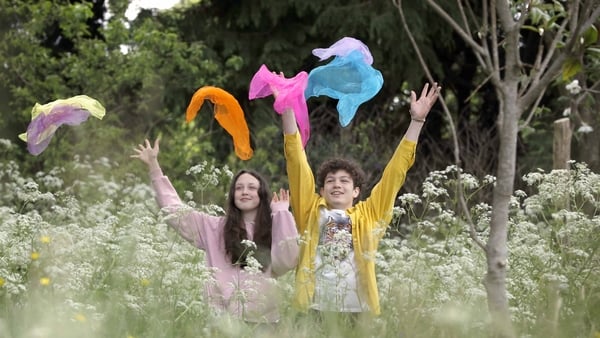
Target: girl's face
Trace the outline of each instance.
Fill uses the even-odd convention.
[[[246,173],[240,175],[235,183],[234,188],[234,202],[235,206],[243,212],[253,211],[257,209],[260,203],[260,199],[258,193],[260,186],[259,180],[250,174]]]

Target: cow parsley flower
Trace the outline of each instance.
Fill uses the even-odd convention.
[[[580,85],[579,86],[579,81],[576,79],[574,80],[565,86],[565,87],[571,94],[576,95],[580,93],[582,89]]]
[[[582,125],[578,128],[577,132],[585,134],[593,132],[593,127],[584,122],[582,122]]]

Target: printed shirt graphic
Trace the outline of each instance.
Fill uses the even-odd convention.
[[[322,311],[349,312],[361,312],[367,310],[367,304],[360,299],[357,289],[357,270],[354,258],[354,252],[352,242],[352,225],[349,216],[342,210],[322,208],[320,218],[320,232],[315,263],[316,288],[313,303],[311,308]]]

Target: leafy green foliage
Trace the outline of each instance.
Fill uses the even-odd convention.
[[[206,56],[206,48],[201,42],[185,43],[173,28],[165,27],[151,17],[129,23],[123,16],[125,3],[116,5],[116,12],[109,19],[106,12],[94,13],[90,2],[67,4],[43,1],[35,3],[12,1],[4,16],[12,26],[20,28],[3,31],[0,53],[6,65],[0,75],[4,86],[7,105],[0,108],[3,117],[0,126],[7,138],[17,142],[16,135],[25,130],[30,118],[29,111],[35,102],[43,103],[80,94],[86,94],[99,100],[108,109],[104,121],[90,121],[76,128],[60,127],[47,151],[36,158],[24,154],[19,157],[29,163],[24,167],[38,170],[67,161],[75,154],[113,157],[125,163],[133,145],[159,130],[171,130],[173,135],[178,133],[185,115],[185,109],[192,93],[201,86],[207,84],[222,85],[223,76],[219,65]],[[57,26],[57,40],[67,40],[71,42],[68,49],[58,49],[47,41],[46,30]],[[97,16],[104,24],[97,35],[90,35],[89,19]]]

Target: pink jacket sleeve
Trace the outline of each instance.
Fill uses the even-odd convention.
[[[172,227],[186,240],[202,250],[206,250],[208,242],[218,241],[220,235],[218,229],[223,217],[213,216],[199,212],[186,205],[182,202],[170,181],[159,169],[150,173],[151,180],[155,195],[156,200],[160,208],[168,214],[167,219],[167,223]]]
[[[285,202],[277,202],[271,204],[272,212],[272,239],[271,250],[272,272],[275,277],[282,275],[296,267],[298,260],[299,251],[298,238],[298,234],[293,216],[289,209],[289,203]]]

